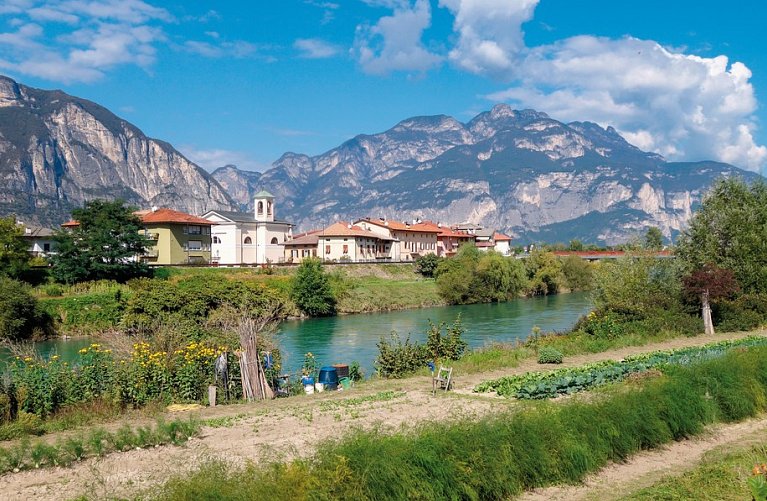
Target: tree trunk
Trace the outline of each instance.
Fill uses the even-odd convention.
[[[714,335],[714,328],[711,313],[711,308],[709,302],[709,296],[707,292],[702,295],[702,315],[704,323],[704,330],[705,334],[710,335]]]

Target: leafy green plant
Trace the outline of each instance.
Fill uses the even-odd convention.
[[[378,350],[378,355],[374,363],[377,371],[380,376],[387,378],[400,378],[426,365],[428,357],[425,347],[418,343],[411,342],[409,336],[403,341],[396,332],[392,332],[388,340],[382,337],[377,344]]]
[[[322,264],[319,259],[310,258],[302,261],[293,280],[291,292],[291,298],[302,312],[310,316],[327,316],[335,313],[337,300],[333,293],[328,277],[323,271]]]
[[[720,357],[733,348],[747,348],[767,345],[767,338],[756,336],[733,341],[729,340],[708,344],[701,347],[691,347],[666,351],[659,351],[628,357],[620,363],[610,360],[587,364],[579,367],[559,369],[547,372],[531,372],[484,382],[475,387],[475,392],[485,392],[494,391],[502,396],[513,397],[520,399],[542,399],[551,398],[561,394],[570,394],[606,384],[623,380],[629,374],[642,372],[655,368],[665,369],[673,365],[684,365]]]
[[[563,361],[563,354],[559,351],[551,347],[545,346],[540,348],[538,354],[538,358],[537,360],[539,364],[561,364]]]

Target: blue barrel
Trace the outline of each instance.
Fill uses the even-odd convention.
[[[324,385],[325,389],[332,390],[336,390],[339,382],[338,373],[336,368],[331,366],[326,367],[322,367],[319,373],[318,382]]]

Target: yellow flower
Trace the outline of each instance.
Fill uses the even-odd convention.
[[[51,358],[51,360],[58,360],[60,357],[57,355],[53,355]]]

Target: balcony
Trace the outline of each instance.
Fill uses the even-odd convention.
[[[145,231],[143,233],[143,237],[149,240],[153,241],[157,241],[159,237],[159,234],[157,233]]]

